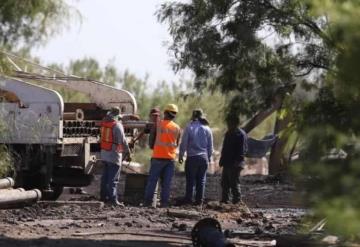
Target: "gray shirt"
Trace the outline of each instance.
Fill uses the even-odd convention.
[[[120,122],[116,122],[118,123],[113,127],[113,140],[112,149],[111,151],[101,150],[101,159],[104,161],[116,164],[120,166],[121,166],[122,159],[122,155],[126,155],[130,153],[129,147],[127,141],[125,137],[123,126]],[[117,152],[116,149],[117,144],[122,144],[124,148],[124,152],[122,153]],[[108,119],[104,121],[110,121],[110,119]]]

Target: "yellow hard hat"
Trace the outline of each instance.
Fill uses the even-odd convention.
[[[178,106],[174,104],[169,104],[165,107],[164,111],[166,111],[178,113]]]

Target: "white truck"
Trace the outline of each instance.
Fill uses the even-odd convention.
[[[135,135],[137,128],[143,128],[146,124],[136,118],[137,105],[134,97],[130,92],[93,81],[72,76],[67,76],[47,71],[46,75],[25,72],[18,67],[11,77],[0,76],[0,144],[5,144],[11,153],[15,162],[16,174],[16,184],[27,189],[37,188],[42,190],[44,199],[57,199],[60,195],[64,186],[75,187],[81,187],[89,185],[92,179],[91,170],[98,164],[100,151],[99,138],[100,131],[99,123],[110,108],[115,106],[120,107],[122,113],[129,118],[124,124],[126,135],[130,137]],[[64,103],[63,99],[57,91],[38,85],[42,82],[51,85],[56,85],[85,94],[89,98],[90,103]]]

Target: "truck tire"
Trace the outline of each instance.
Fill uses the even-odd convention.
[[[55,186],[51,188],[52,190],[53,191],[42,190],[42,200],[54,201],[58,199],[61,195],[63,191],[63,186]]]

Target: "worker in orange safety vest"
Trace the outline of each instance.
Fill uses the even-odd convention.
[[[118,121],[121,117],[120,113],[120,109],[117,107],[113,107],[107,114],[103,121],[101,123],[101,138],[100,142],[101,152],[101,159],[104,166],[101,180],[100,197],[100,201],[108,202],[119,207],[124,205],[118,201],[118,197],[117,186],[118,185],[121,168],[122,160],[123,158],[130,159],[130,151],[125,137],[124,130],[122,124]]]
[[[153,150],[151,161],[151,165],[145,192],[144,205],[148,206],[152,205],[153,198],[157,183],[159,178],[161,178],[161,196],[160,203],[161,207],[168,207],[169,205],[170,191],[171,181],[174,174],[175,168],[176,150],[178,146],[180,137],[180,127],[173,121],[178,112],[178,107],[174,104],[168,104],[164,110],[164,118],[156,124],[156,130],[150,134],[150,146]]]

